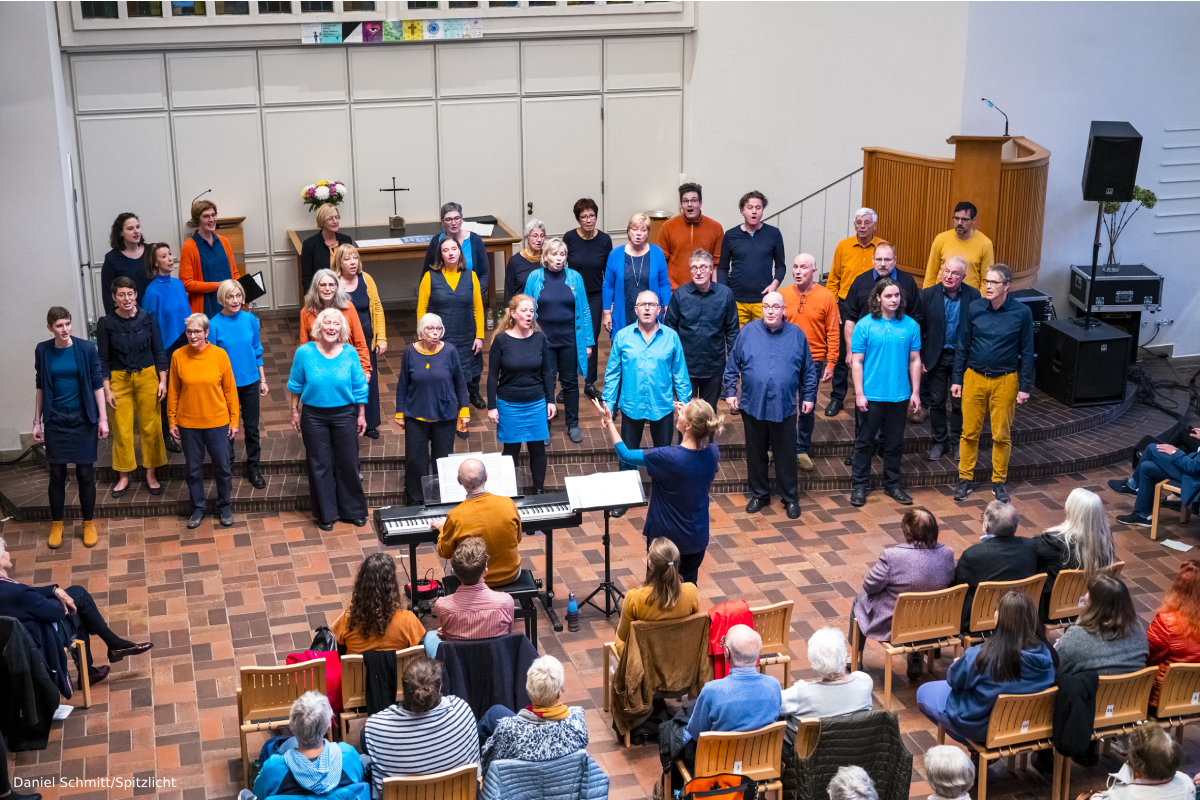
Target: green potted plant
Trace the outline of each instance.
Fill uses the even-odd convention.
[[[1109,241],[1109,249],[1104,272],[1119,272],[1119,267],[1116,262],[1115,249],[1115,244],[1128,223],[1142,207],[1153,209],[1157,202],[1156,195],[1151,191],[1135,185],[1133,193],[1134,200],[1128,203],[1112,201],[1103,203],[1103,222]]]

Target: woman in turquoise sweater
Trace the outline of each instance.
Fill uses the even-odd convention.
[[[230,360],[236,384],[245,442],[246,458],[244,467],[246,479],[257,489],[265,489],[266,483],[259,466],[261,450],[259,429],[260,397],[268,394],[269,389],[264,369],[259,320],[243,308],[245,293],[240,283],[232,279],[221,282],[217,290],[217,299],[223,311],[211,318],[209,341],[225,350]],[[234,439],[230,439],[230,459],[233,460]]]
[[[646,290],[656,292],[661,309],[659,318],[670,302],[671,290],[665,257],[660,247],[648,243],[650,220],[646,214],[639,213],[631,217],[627,226],[628,245],[612,249],[608,259],[602,292],[603,325],[613,339],[619,330],[637,321],[632,309],[639,293]]]
[[[366,525],[367,505],[359,474],[358,440],[366,431],[365,406],[368,394],[367,380],[355,348],[346,345],[350,335],[340,310],[326,308],[317,315],[311,332],[312,340],[297,349],[287,385],[293,430],[302,434],[313,514],[320,530],[329,531],[338,519],[348,520],[358,527]]]

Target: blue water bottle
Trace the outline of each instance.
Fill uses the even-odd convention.
[[[576,633],[579,629],[579,621],[578,606],[575,594],[571,591],[568,598],[566,619],[567,623],[568,631]]]

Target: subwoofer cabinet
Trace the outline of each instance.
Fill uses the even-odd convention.
[[[1129,334],[1103,322],[1094,321],[1093,326],[1086,329],[1068,318],[1043,322],[1041,330],[1035,384],[1040,389],[1061,402],[1071,407],[1115,404],[1125,400],[1127,372],[1132,339]]]

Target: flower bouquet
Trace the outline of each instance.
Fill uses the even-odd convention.
[[[302,191],[303,202],[308,206],[310,210],[315,211],[323,205],[328,204],[336,206],[344,200],[347,191],[345,185],[339,181],[321,181],[307,186]]]

